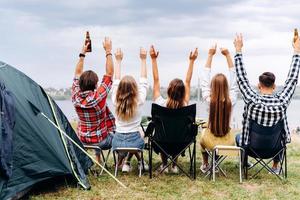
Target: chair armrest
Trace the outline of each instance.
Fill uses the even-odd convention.
[[[144,131],[145,135],[145,137],[147,137],[152,136],[152,135],[154,131],[155,125],[153,121],[151,121],[148,125],[146,130]]]

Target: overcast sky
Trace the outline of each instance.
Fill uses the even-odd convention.
[[[138,78],[140,70],[139,50],[141,46],[148,49],[151,44],[155,45],[160,52],[158,63],[162,85],[166,86],[171,79],[176,77],[184,78],[187,70],[189,51],[196,47],[199,47],[199,56],[195,64],[195,69],[193,77],[193,85],[197,85],[197,79],[205,63],[208,48],[215,43],[223,47],[228,47],[232,54],[234,54],[233,39],[236,32],[242,32],[244,36],[244,58],[247,71],[251,83],[256,85],[258,75],[265,71],[273,71],[277,77],[277,85],[283,84],[287,75],[293,51],[291,46],[292,32],[295,27],[300,28],[300,0],[266,0],[240,1],[230,0],[226,1],[216,0],[207,1],[197,0],[153,0],[149,1],[135,0],[86,0],[82,1],[66,0],[57,1],[49,0],[0,0],[0,60],[9,64],[22,71],[44,87],[67,87],[71,85],[75,66],[83,43],[86,29],[90,31],[93,47],[93,52],[86,56],[85,69],[95,70],[101,77],[104,72],[105,55],[102,46],[103,36],[111,36],[113,43],[113,48],[122,48],[124,53],[122,68],[122,74],[131,74]],[[213,72],[226,72],[226,61],[218,51],[213,62]],[[149,55],[147,59],[149,79],[152,83],[151,64]]]

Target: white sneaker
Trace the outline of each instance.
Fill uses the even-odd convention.
[[[173,166],[172,168],[171,166],[171,172],[175,174],[178,174],[179,172],[178,167],[177,166]]]
[[[144,171],[149,171],[149,167],[147,163],[144,161]],[[138,164],[138,169],[139,171],[141,167],[143,171],[143,166],[141,161],[139,161]]]
[[[210,168],[210,165],[208,164],[202,164],[200,168],[200,170],[203,172],[201,173],[207,174],[205,173],[209,172]]]
[[[162,164],[161,164],[159,168],[159,172],[161,172],[165,166]],[[167,168],[165,169],[164,169],[163,173],[169,173],[169,169]]]
[[[128,173],[129,172],[133,169],[132,168],[130,164],[131,163],[127,163],[125,162],[122,167],[122,172]]]

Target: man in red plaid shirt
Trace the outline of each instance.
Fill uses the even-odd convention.
[[[76,67],[75,76],[72,87],[72,100],[79,119],[77,134],[80,139],[83,143],[94,144],[98,144],[101,149],[110,149],[114,131],[115,131],[115,119],[108,107],[106,101],[109,92],[112,86],[112,77],[114,72],[112,56],[111,49],[112,51],[112,44],[110,39],[106,37],[103,43],[104,50],[106,51],[106,73],[103,77],[99,87],[98,84],[98,77],[96,73],[90,70],[83,72],[83,67],[85,55],[89,44],[84,45],[82,51],[79,55],[79,61]],[[100,160],[100,152],[96,150],[96,157],[99,162]]]

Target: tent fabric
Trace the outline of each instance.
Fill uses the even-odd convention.
[[[13,137],[12,139],[13,130],[15,123],[15,98],[13,94],[14,93],[12,93],[6,89],[5,84],[0,81],[0,111],[1,109],[0,116],[0,170],[0,176],[3,178],[8,179],[11,177],[12,173],[12,159],[13,143],[12,145]]]
[[[16,196],[39,182],[58,176],[68,176],[72,175],[80,185],[86,189],[90,188],[86,173],[92,162],[89,158],[74,145],[67,140],[61,133],[44,118],[40,115],[36,115],[30,106],[29,102],[33,104],[61,128],[65,132],[81,146],[82,145],[64,114],[52,99],[47,97],[46,93],[38,84],[21,72],[14,68],[0,61],[0,79],[5,85],[15,96],[15,126],[13,132],[13,165],[11,178],[7,180],[0,178],[0,199],[8,199]]]

